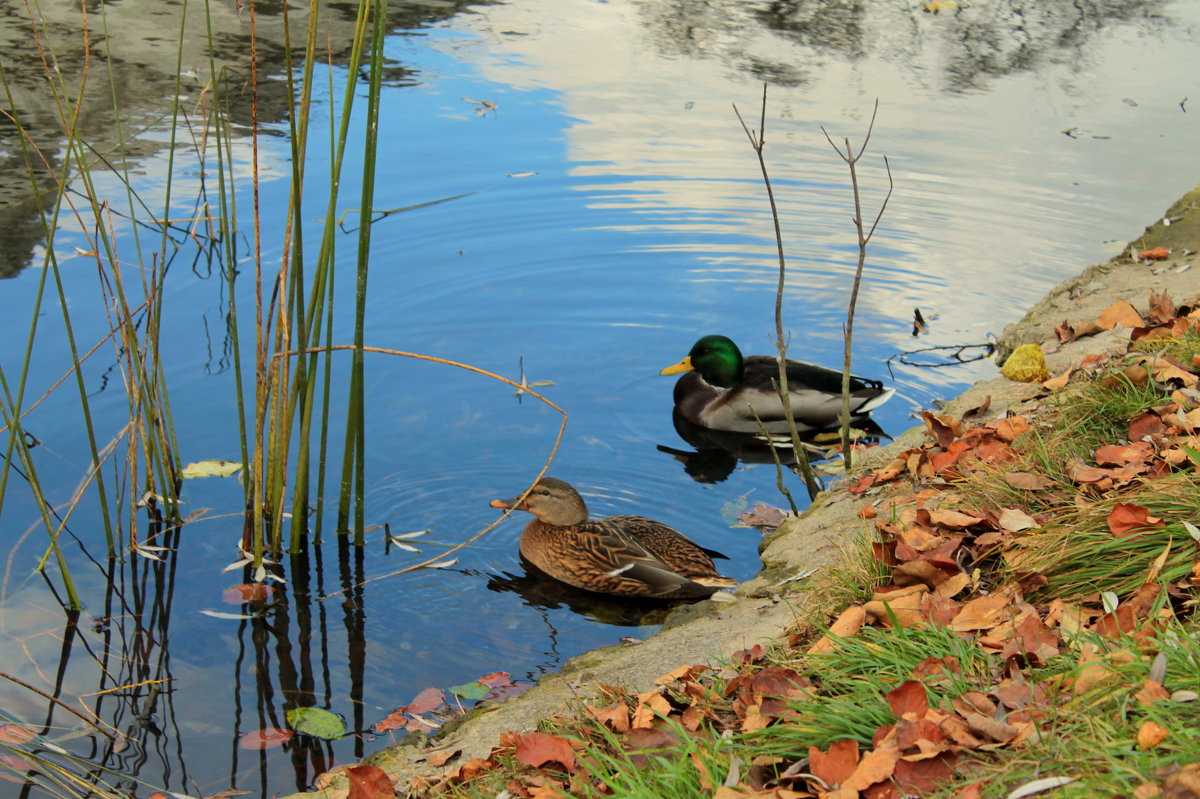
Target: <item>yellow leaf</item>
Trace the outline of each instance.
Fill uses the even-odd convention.
[[[1001,369],[1002,375],[1011,380],[1019,382],[1033,382],[1047,380],[1049,376],[1044,353],[1037,344],[1025,344],[1017,348],[1007,359]]]

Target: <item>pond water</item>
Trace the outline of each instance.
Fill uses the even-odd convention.
[[[988,361],[930,370],[886,360],[908,349],[986,342],[1060,280],[1112,254],[1196,181],[1200,6],[1189,2],[1000,3],[925,14],[917,4],[523,0],[506,4],[396,4],[386,54],[394,66],[383,96],[376,208],[387,209],[464,196],[388,217],[373,227],[366,342],[469,364],[517,379],[520,369],[571,416],[551,472],[580,488],[595,515],[646,513],[729,555],[722,571],[743,580],[757,573],[758,531],[730,524],[746,503],[782,504],[771,465],[721,462],[704,471],[671,422],[671,378],[657,376],[703,333],[725,333],[753,353],[770,353],[777,264],[770,216],[757,164],[731,106],[757,121],[763,80],[768,84],[766,157],[780,207],[789,262],[783,312],[794,357],[835,367],[856,251],[848,173],[821,131],[861,144],[876,99],[880,110],[859,174],[868,216],[886,194],[885,154],[896,184],[870,249],[855,327],[854,372],[894,384],[899,394],[874,417],[892,435],[915,424],[912,413],[996,370]],[[25,485],[9,482],[0,522],[10,553],[0,604],[1,670],[96,713],[130,738],[121,752],[104,738],[76,738],[62,745],[153,786],[200,796],[235,786],[263,797],[309,786],[319,771],[386,745],[388,734],[254,752],[237,748],[244,732],[282,725],[287,707],[325,706],[362,731],[428,687],[446,689],[498,670],[529,683],[583,650],[654,632],[628,603],[590,602],[527,579],[516,555],[521,513],[461,552],[455,567],[377,579],[343,595],[344,587],[400,569],[420,556],[383,545],[385,523],[393,533],[430,529],[421,557],[468,538],[498,516],[487,501],[522,491],[547,457],[561,417],[546,405],[470,372],[408,358],[367,356],[367,547],[356,550],[335,537],[285,562],[287,603],[261,621],[214,618],[201,610],[239,611],[221,602],[241,530],[241,490],[232,480],[189,481],[184,500],[213,514],[170,537],[166,562],[117,565],[110,581],[93,504],[75,512],[70,555],[87,609],[78,627],[69,625],[34,566],[45,547]],[[222,278],[186,251],[168,276],[164,353],[182,459],[239,458]],[[52,505],[69,500],[88,463],[74,393],[62,389],[26,418]],[[23,360],[44,246],[13,200],[0,325],[9,380]],[[278,263],[289,149],[270,112],[260,142],[265,263]],[[107,330],[92,264],[69,255],[87,239],[66,227],[54,243],[69,279],[68,298],[85,349]],[[134,185],[150,208],[161,207],[168,166],[161,128],[127,121],[137,141]],[[85,373],[104,442],[128,419],[110,348]],[[32,692],[5,686],[3,708],[60,736],[77,721]],[[68,368],[62,337],[47,320],[29,376],[38,395]],[[157,74],[150,32],[129,28],[125,69]],[[179,161],[174,179],[197,181],[201,167]],[[133,103],[151,121],[162,91]],[[912,338],[913,308],[930,320],[928,334]],[[144,14],[136,2],[113,2],[106,13]],[[346,234],[339,266],[352,270],[353,234]],[[242,135],[233,147],[245,170],[250,141]],[[358,189],[346,181],[344,210],[353,209]],[[325,169],[318,147],[307,166],[314,175]],[[334,338],[352,341],[347,314]],[[109,119],[92,136],[116,138]],[[204,76],[180,89],[197,96]],[[18,145],[4,128],[5,156]],[[226,8],[232,30],[245,23]]]

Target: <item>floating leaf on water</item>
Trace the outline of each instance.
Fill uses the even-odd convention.
[[[537,176],[539,173],[535,171],[528,171],[530,172],[513,173],[509,173],[507,176],[511,178],[522,178],[534,176]]]
[[[13,743],[23,743],[38,738],[37,732],[19,724],[6,724],[0,726],[0,742]]]
[[[444,696],[442,690],[434,687],[429,687],[421,691],[404,709],[409,712],[414,713],[424,713],[433,710],[443,704],[444,700]]]
[[[286,716],[287,721],[291,728],[298,732],[327,740],[334,740],[342,737],[346,730],[344,721],[338,716],[324,709],[313,707],[298,707],[287,711]]]
[[[391,544],[396,548],[412,552],[420,552],[421,550],[417,547],[392,539]]]
[[[447,560],[428,564],[426,564],[426,568],[446,568],[457,563],[457,558],[452,558]]]
[[[198,611],[203,614],[214,618],[230,620],[240,620],[258,618],[258,614],[238,614],[220,611],[204,610]]]
[[[163,559],[154,553],[173,551],[168,547],[154,546],[138,544],[134,548],[135,553],[146,558],[161,562]]]
[[[748,500],[746,496],[742,495],[736,499],[727,501],[720,510],[721,515],[726,522],[731,525],[738,525],[738,515],[748,507]]]
[[[478,682],[490,688],[495,688],[504,687],[513,684],[510,672],[497,671],[479,678]]]
[[[292,730],[287,730],[275,728],[265,728],[246,733],[240,738],[238,746],[242,749],[258,751],[274,748],[282,745],[293,738],[295,734]]]
[[[409,539],[425,535],[432,531],[431,528],[406,533],[396,534],[390,536],[394,543],[398,539]]]
[[[214,459],[186,464],[182,475],[186,479],[209,477],[230,477],[242,469],[243,463]]]
[[[228,604],[240,604],[245,602],[263,604],[275,594],[275,588],[262,583],[244,583],[226,588],[222,594],[222,601]]]
[[[473,700],[480,700],[485,699],[489,692],[489,688],[481,683],[477,681],[456,686],[453,686],[449,689],[451,693],[464,699]]]
[[[771,506],[759,501],[753,508],[738,514],[738,520],[743,524],[755,527],[772,528],[778,527],[787,515],[782,509]]]

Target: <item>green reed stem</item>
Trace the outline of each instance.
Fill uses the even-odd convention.
[[[337,528],[339,533],[349,531],[351,498],[355,487],[359,487],[356,505],[356,518],[361,518],[361,474],[356,474],[355,464],[361,464],[363,406],[362,359],[362,328],[359,319],[364,307],[366,280],[362,251],[360,253],[356,290],[356,310],[355,355],[351,368],[350,390],[341,474]],[[372,7],[367,0],[360,0],[353,47],[346,69],[349,76],[355,75],[362,60],[362,51],[366,36],[366,27]],[[341,124],[336,145],[337,155],[336,175],[340,173],[356,85],[351,77],[347,81],[343,100]],[[326,225],[326,237],[322,249],[332,253],[333,207],[331,203]],[[356,533],[356,543],[361,543],[361,523]],[[378,46],[372,60],[373,65],[382,48]],[[364,225],[369,226],[369,217],[361,217]]]

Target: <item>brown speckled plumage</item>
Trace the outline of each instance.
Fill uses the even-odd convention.
[[[668,598],[699,598],[736,584],[735,580],[721,576],[714,567],[711,556],[724,557],[703,548],[665,524],[640,516],[622,515],[589,521],[584,499],[567,482],[549,477],[541,479],[526,497],[491,501],[493,507],[523,509],[537,517],[525,527],[520,540],[520,553],[545,574],[576,587],[611,595]]]

